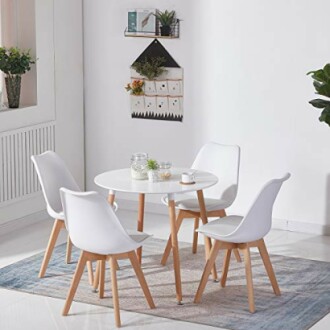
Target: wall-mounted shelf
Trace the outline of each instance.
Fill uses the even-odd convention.
[[[159,38],[168,39],[178,39],[180,36],[180,21],[178,18],[177,21],[171,26],[172,30],[170,35],[168,36],[162,36],[160,32],[160,26],[158,22],[157,21],[156,28],[156,32],[138,31],[132,32],[128,31],[127,27],[124,32],[125,37],[129,37],[148,38],[156,38],[161,39]]]

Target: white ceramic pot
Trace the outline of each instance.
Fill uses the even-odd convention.
[[[158,170],[148,170],[148,178],[149,182],[157,182],[158,180]]]

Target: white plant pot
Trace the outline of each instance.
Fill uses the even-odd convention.
[[[149,170],[148,173],[148,181],[151,182],[157,182],[158,180],[158,170]]]

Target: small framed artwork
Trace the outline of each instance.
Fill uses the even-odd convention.
[[[155,34],[156,32],[156,19],[155,15],[156,13],[156,9],[129,9],[127,13],[128,22],[127,29],[127,33],[131,34],[142,35],[146,35]]]

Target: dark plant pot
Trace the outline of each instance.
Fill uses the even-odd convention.
[[[18,108],[19,106],[20,99],[21,81],[21,76],[16,76],[14,77],[6,77],[5,79],[7,95],[8,103],[9,108]]]
[[[162,26],[160,27],[161,35],[162,36],[170,36],[171,34],[171,26]]]

